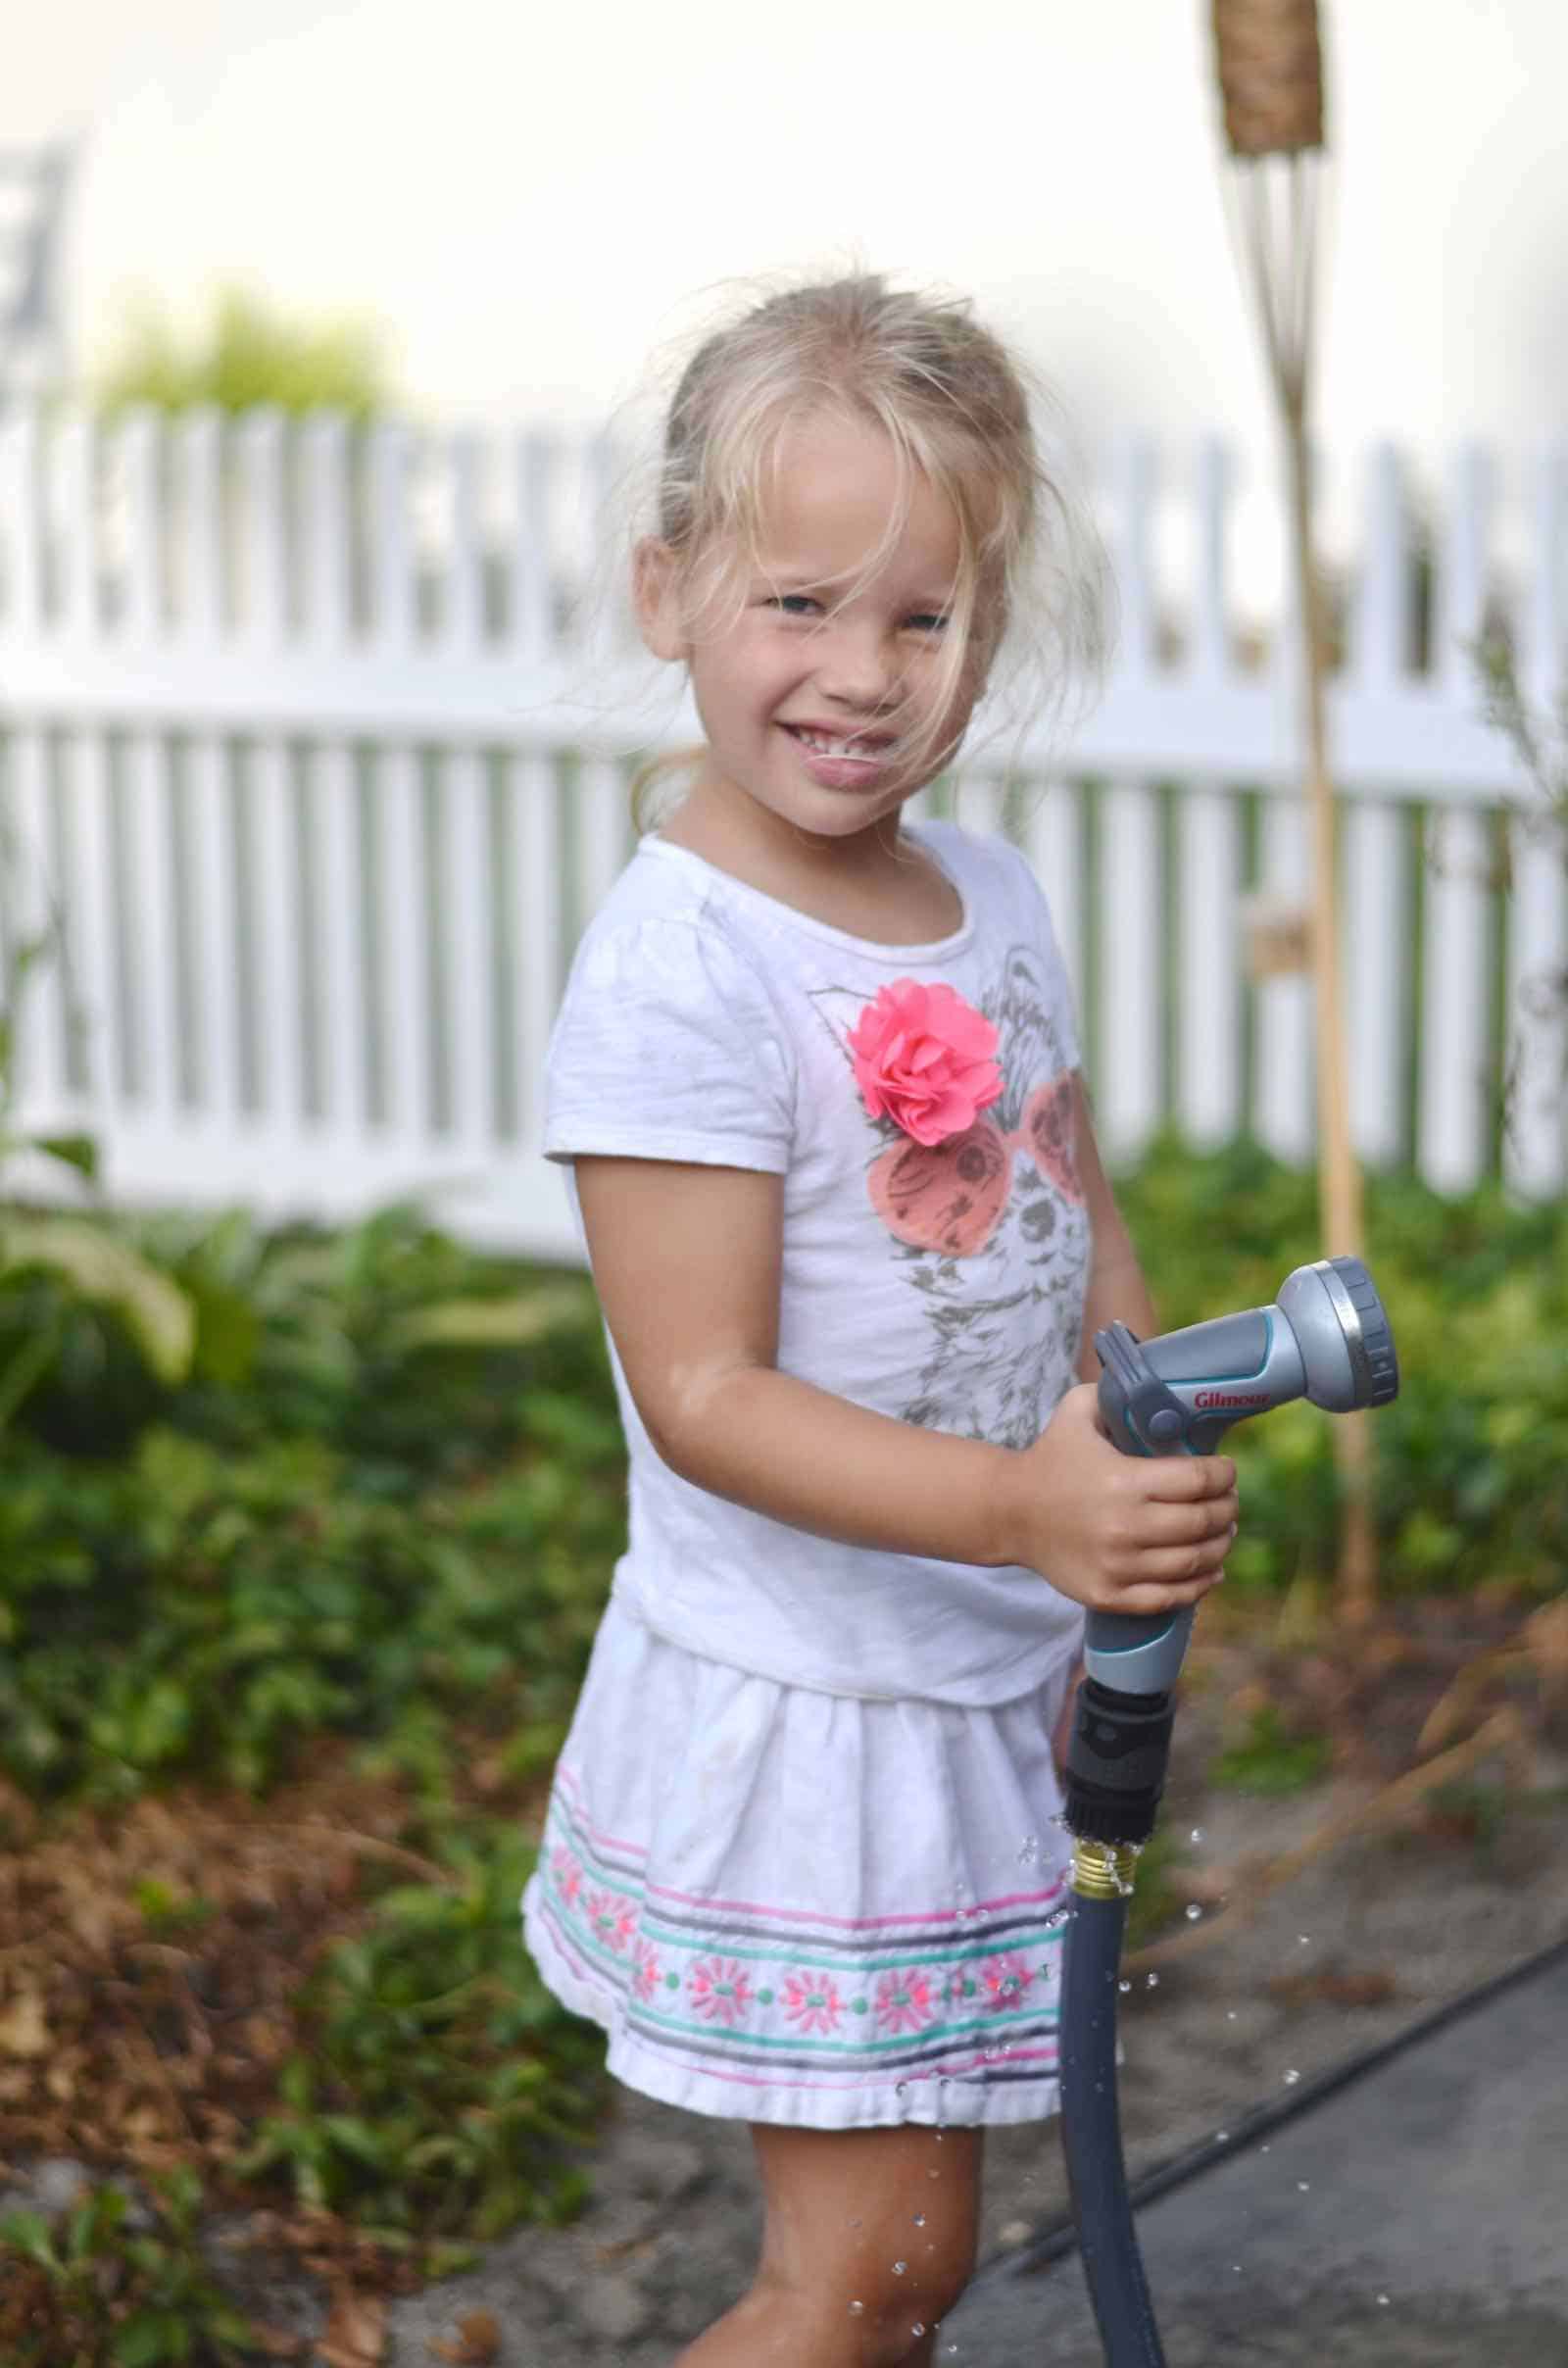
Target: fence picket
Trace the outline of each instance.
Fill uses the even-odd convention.
[[[211,733],[200,733],[189,746],[186,787],[193,912],[194,967],[201,986],[194,1016],[199,1047],[200,1107],[207,1121],[232,1131],[243,1123],[242,1046],[237,945],[235,812],[225,745]]]
[[[451,504],[451,535],[442,636],[447,649],[467,655],[479,646],[484,626],[484,562],[479,446],[473,432],[465,430],[449,438],[446,453]]]
[[[116,440],[116,457],[123,481],[126,531],[122,624],[125,636],[136,643],[161,636],[164,615],[164,512],[160,484],[163,445],[160,421],[151,412],[140,411],[127,414]]]
[[[1399,814],[1391,804],[1357,801],[1342,817],[1342,941],[1350,1128],[1355,1148],[1363,1159],[1377,1166],[1398,1159],[1404,1151],[1402,1053],[1407,1004],[1405,911],[1407,863]]]
[[[82,1081],[81,1106],[94,1121],[116,1119],[122,1102],[122,1066],[120,1037],[121,1002],[115,963],[116,888],[112,848],[112,777],[108,740],[101,730],[90,727],[69,736],[62,752],[61,803],[65,953],[63,983],[72,1030],[72,1069]]]
[[[513,804],[512,861],[505,902],[517,946],[515,1045],[522,1140],[537,1143],[541,1136],[544,1061],[558,998],[564,935],[561,903],[562,867],[556,770],[550,759],[525,755],[514,762],[511,785]]]
[[[239,431],[240,469],[243,488],[244,639],[256,653],[272,653],[283,643],[288,630],[287,534],[284,507],[285,494],[283,421],[274,411],[259,410],[245,417]]]
[[[1182,802],[1179,825],[1179,910],[1184,989],[1179,1011],[1177,1116],[1182,1127],[1197,1144],[1217,1145],[1234,1137],[1242,1117],[1241,1001],[1236,920],[1241,870],[1241,836],[1236,799],[1214,785],[1194,784]]]
[[[39,992],[23,1049],[24,1123],[71,1109],[105,1138],[110,1170],[200,1193],[201,1173],[170,1153],[170,1127],[202,1126],[216,1193],[246,1159],[259,1122],[271,1131],[289,1207],[405,1188],[537,1141],[539,1066],[573,938],[631,852],[626,761],[691,737],[687,710],[655,713],[620,661],[635,631],[623,597],[597,606],[611,563],[591,535],[624,464],[610,435],[438,436],[436,488],[404,421],[376,423],[361,448],[332,415],[291,428],[276,412],[51,421],[17,404],[0,422],[0,746],[8,815],[33,815],[11,931],[60,886],[65,965]],[[1512,904],[1480,877],[1495,812],[1529,813],[1523,767],[1484,715],[1470,642],[1489,617],[1507,622],[1527,699],[1555,706],[1567,651],[1568,446],[1558,441],[1519,486],[1476,446],[1449,468],[1431,556],[1414,551],[1399,453],[1373,455],[1359,510],[1345,667],[1331,686],[1332,740],[1342,811],[1353,1136],[1373,1162],[1413,1156],[1445,1189],[1498,1163],[1517,1190],[1559,1192],[1568,1178],[1560,1014],[1521,1024],[1520,998],[1563,965],[1568,894],[1560,860],[1515,825]],[[1123,446],[1106,532],[1122,563],[1122,654],[1067,771],[1045,731],[1023,735],[1016,805],[988,754],[908,810],[1014,834],[1045,881],[1081,1014],[1107,1150],[1129,1159],[1165,1115],[1216,1143],[1247,1119],[1287,1159],[1306,1160],[1315,1135],[1310,982],[1241,976],[1244,817],[1257,805],[1263,887],[1298,905],[1308,876],[1296,754],[1300,654],[1290,576],[1274,618],[1241,617],[1227,577],[1235,471],[1230,450],[1210,436],[1183,473],[1192,561],[1179,609],[1157,568],[1169,505],[1154,445],[1140,435]],[[515,1202],[534,1248],[571,1249],[555,1178]],[[1528,566],[1516,584],[1491,559],[1502,496],[1523,504]],[[1440,808],[1449,874],[1412,877],[1411,818]],[[1492,1104],[1507,1032],[1521,1079],[1505,1140]],[[1414,669],[1414,596],[1431,576],[1431,670]],[[427,522],[443,584],[426,633],[418,538]],[[1421,895],[1426,957],[1412,968],[1408,905]],[[495,469],[509,474],[500,541],[489,499]]]
[[[1426,848],[1427,873],[1419,1150],[1423,1171],[1440,1190],[1463,1190],[1482,1173],[1487,1073],[1485,981],[1488,977],[1486,894],[1492,860],[1484,817],[1448,812],[1430,819]]]
[[[1163,1105],[1159,997],[1161,974],[1161,913],[1157,804],[1154,792],[1142,782],[1117,782],[1101,792],[1102,880],[1115,882],[1110,921],[1101,932],[1098,989],[1099,1036],[1091,1063],[1102,1140],[1112,1159],[1128,1158],[1142,1145]]]
[[[461,914],[462,927],[452,927],[449,942],[449,991],[446,1016],[452,1133],[483,1159],[494,1147],[495,1042],[496,1038],[494,962],[491,899],[494,877],[489,821],[489,776],[483,754],[466,749],[448,753],[441,786],[444,909],[450,924]]]
[[[23,729],[12,742],[12,767],[0,885],[5,926],[5,991],[15,1029],[15,1061],[19,1087],[51,1111],[58,1108],[66,1085],[65,1040],[58,972],[47,952],[59,924],[59,896],[51,838],[47,741],[41,730]]]
[[[1507,985],[1508,1106],[1503,1148],[1504,1175],[1513,1188],[1533,1197],[1560,1189],[1568,1147],[1568,832],[1536,830],[1516,822],[1512,829],[1513,906],[1508,943]]]
[[[86,640],[96,631],[99,610],[99,546],[96,475],[97,440],[95,423],[91,417],[77,415],[66,419],[59,430],[56,446],[63,576],[58,606],[63,630],[69,635]]]
[[[399,744],[383,752],[372,796],[380,829],[381,856],[379,1034],[387,1127],[418,1155],[431,1133],[433,1099],[431,1001],[428,950],[428,867],[425,855],[423,776],[416,750]]]
[[[191,414],[177,428],[174,451],[181,491],[180,600],[177,628],[186,640],[200,645],[218,643],[224,629],[224,572],[220,422],[216,412],[204,409]]]
[[[312,640],[327,654],[337,654],[348,640],[352,606],[352,535],[347,475],[347,445],[344,421],[333,415],[317,415],[309,419],[303,431],[302,456],[305,492],[306,551],[305,613]]]
[[[1235,476],[1234,459],[1228,447],[1216,437],[1203,438],[1198,450],[1195,489],[1198,511],[1198,566],[1195,578],[1192,640],[1192,672],[1198,680],[1210,685],[1224,682],[1232,671],[1231,610],[1228,587],[1228,526]]]
[[[135,732],[125,744],[122,785],[126,871],[125,892],[120,908],[126,964],[131,979],[135,1052],[135,1100],[158,1122],[169,1124],[179,1105],[179,1013],[174,962],[174,909],[167,742],[147,732]]]
[[[366,1130],[369,1116],[363,917],[364,867],[360,838],[358,788],[352,750],[336,739],[322,742],[313,752],[308,809],[320,855],[311,924],[312,937],[320,954],[323,1011],[319,1025],[324,1124],[333,1131],[357,1141]]]
[[[292,771],[287,745],[270,739],[255,743],[250,783],[250,816],[255,892],[254,918],[255,966],[252,1022],[256,1044],[260,1110],[265,1126],[284,1136],[298,1132],[306,1119],[301,948],[302,937]]]
[[[1314,1054],[1310,980],[1305,973],[1287,973],[1259,978],[1254,991],[1255,1021],[1252,1101],[1257,1137],[1286,1162],[1305,1162],[1313,1141]],[[1298,909],[1310,870],[1306,818],[1298,798],[1276,796],[1263,801],[1260,876],[1265,897]]]
[[[1043,794],[1033,794],[1025,814],[1022,844],[1048,899],[1054,933],[1072,992],[1080,1030],[1086,1006],[1083,826],[1081,796],[1076,784],[1066,777],[1049,781]]]
[[[416,590],[409,514],[412,454],[408,430],[400,421],[385,421],[373,427],[368,454],[369,500],[371,509],[372,590],[370,600],[369,637],[376,652],[394,659],[404,659],[415,641],[416,628]]]
[[[551,522],[551,497],[558,470],[559,448],[554,438],[537,429],[517,439],[514,449],[514,477],[516,505],[516,527],[511,555],[510,631],[514,647],[520,659],[542,660],[549,652],[553,639],[554,616],[552,559],[556,544]]]
[[[19,402],[0,422],[0,452],[4,472],[0,482],[0,529],[5,535],[6,587],[7,605],[14,630],[23,637],[35,638],[43,629],[45,615],[44,483],[41,463],[41,434],[36,405],[29,401]]]
[[[1364,691],[1388,693],[1405,678],[1408,670],[1408,598],[1407,512],[1402,460],[1395,449],[1384,442],[1374,449],[1367,472],[1363,514],[1365,526],[1358,594],[1350,606],[1348,664],[1357,686]]]

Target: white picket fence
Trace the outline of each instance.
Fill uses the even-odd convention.
[[[0,421],[0,917],[17,1025],[18,1122],[96,1133],[117,1199],[340,1217],[416,1191],[468,1238],[551,1256],[572,1253],[562,1179],[537,1156],[540,1063],[575,934],[630,851],[626,778],[637,754],[695,736],[689,709],[650,699],[621,616],[592,651],[576,621],[595,501],[615,465],[604,442],[421,434],[395,422],[356,436],[337,419],[53,420],[19,410]],[[1524,1194],[1559,1193],[1566,1177],[1561,976],[1568,962],[1568,868],[1501,737],[1485,723],[1468,643],[1485,617],[1507,622],[1528,692],[1555,692],[1567,642],[1568,451],[1506,464],[1473,448],[1458,455],[1421,560],[1399,456],[1372,454],[1344,567],[1354,580],[1331,712],[1341,790],[1353,1132],[1369,1163],[1412,1162],[1444,1190],[1497,1168]],[[1122,1163],[1164,1122],[1205,1143],[1250,1131],[1290,1160],[1312,1157],[1310,992],[1302,975],[1252,976],[1244,953],[1249,898],[1299,903],[1309,875],[1295,751],[1296,637],[1286,614],[1257,641],[1240,626],[1228,568],[1237,512],[1234,465],[1210,442],[1163,478],[1151,447],[1132,445],[1104,506],[1123,600],[1119,658],[1102,703],[1066,757],[1027,742],[1009,776],[982,758],[924,803],[1019,837],[1049,887],[1078,992],[1103,1142]]]

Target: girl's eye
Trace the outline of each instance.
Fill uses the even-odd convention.
[[[816,609],[819,604],[809,596],[801,594],[768,596],[764,605],[777,609],[788,616],[804,615]]]
[[[922,632],[942,633],[952,621],[946,614],[921,613],[910,617],[908,621],[911,627]]]

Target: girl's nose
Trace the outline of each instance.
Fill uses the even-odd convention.
[[[879,628],[840,618],[830,620],[823,626],[814,672],[819,690],[847,705],[873,707],[886,701],[898,680],[897,652]]]

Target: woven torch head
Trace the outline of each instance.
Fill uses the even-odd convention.
[[[1239,158],[1321,148],[1324,143],[1322,71],[1316,0],[1211,0],[1216,55],[1229,148]]]

